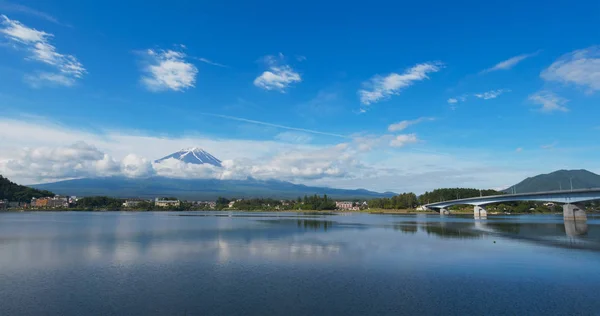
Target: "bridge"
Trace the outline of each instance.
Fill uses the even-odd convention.
[[[487,212],[484,206],[490,204],[506,202],[527,201],[550,202],[559,203],[563,204],[563,215],[565,220],[586,220],[586,215],[584,210],[574,204],[577,203],[594,200],[600,200],[600,188],[594,189],[587,189],[569,190],[527,193],[485,196],[444,201],[434,203],[426,204],[425,207],[439,210],[440,214],[449,214],[448,207],[455,205],[474,205],[474,217],[487,217]]]

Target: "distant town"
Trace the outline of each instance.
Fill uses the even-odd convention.
[[[238,210],[255,210],[259,209],[270,210],[284,210],[307,209],[304,205],[310,209],[350,211],[358,211],[370,208],[367,201],[337,201],[328,199],[327,197],[314,196],[302,198],[295,200],[251,199],[230,199],[220,198],[214,201],[198,201],[182,200],[172,197],[158,197],[151,199],[134,198],[130,199],[118,199],[106,197],[83,197],[54,195],[56,196],[50,197],[31,198],[31,201],[27,202],[0,200],[0,210],[69,210],[106,208],[108,210],[135,210],[139,209],[188,210],[221,210],[225,209]],[[314,203],[314,199],[323,201],[317,201],[318,205]]]

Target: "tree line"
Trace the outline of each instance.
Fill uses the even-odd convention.
[[[230,199],[219,197],[216,201],[216,209],[220,210],[229,208],[229,203],[233,202],[232,208],[239,210],[335,210],[336,208],[335,200],[331,199],[326,194],[322,196],[314,194],[316,195],[300,197],[294,200],[278,200],[267,198],[237,199]]]
[[[5,199],[12,202],[30,202],[32,198],[51,197],[56,194],[46,190],[39,190],[25,186],[19,185],[14,183],[0,175],[0,201]]]
[[[419,205],[423,205],[443,201],[467,198],[483,196],[499,195],[504,193],[494,190],[481,190],[469,188],[440,188],[423,194],[419,196],[412,192],[403,193],[390,198],[377,198],[369,200],[368,204],[370,208],[391,209],[411,209],[415,208]]]

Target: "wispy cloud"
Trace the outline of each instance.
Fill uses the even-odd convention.
[[[475,93],[474,96],[481,99],[487,100],[496,98],[502,94],[511,91],[508,89],[499,89],[495,90],[491,90],[486,92],[480,93]]]
[[[390,141],[389,145],[392,147],[402,147],[408,144],[417,143],[418,139],[416,135],[414,134],[404,134],[400,135],[395,136],[395,138]]]
[[[385,76],[377,75],[372,78],[368,81],[362,84],[366,87],[358,91],[362,105],[369,105],[384,100],[388,99],[393,95],[399,94],[399,92],[415,83],[429,78],[428,74],[440,71],[443,66],[443,64],[439,62],[430,62],[426,63],[418,64],[408,69],[403,74],[391,73]]]
[[[552,92],[547,90],[537,91],[535,94],[530,95],[528,99],[532,102],[541,106],[540,110],[543,112],[549,112],[560,111],[565,112],[569,109],[565,106],[568,100],[559,96]]]
[[[540,148],[550,150],[550,149],[554,149],[558,143],[556,141],[550,144],[542,145],[541,144]]]
[[[600,91],[600,46],[593,46],[588,48],[574,51],[563,55],[540,74],[541,78],[547,81],[554,81],[568,84],[572,84],[583,87],[588,88],[590,92]]]
[[[75,56],[62,54],[56,51],[56,47],[51,44],[50,39],[55,35],[27,27],[19,21],[9,19],[6,15],[0,15],[0,33],[16,45],[15,47],[24,49],[29,53],[28,60],[33,60],[41,62],[54,68],[58,72],[41,71],[34,75],[27,75],[27,80],[35,85],[40,85],[44,83],[48,83],[66,86],[71,86],[87,72],[83,65],[79,62]]]
[[[458,103],[465,102],[470,98],[473,97],[480,99],[487,100],[494,99],[498,97],[503,94],[512,91],[509,89],[495,89],[497,90],[492,90],[480,93],[466,94],[462,94],[462,95],[450,98],[447,101],[448,104],[454,105]]]
[[[282,132],[276,135],[275,138],[276,139],[284,142],[291,143],[305,144],[311,142],[313,137],[309,134],[304,132],[286,131],[287,132]]]
[[[521,147],[517,147],[519,148],[516,148],[515,152],[519,153],[523,151],[523,148]]]
[[[210,65],[226,68],[230,68],[229,66],[215,62],[205,58],[199,57],[195,57],[193,58],[199,61],[203,62]]]
[[[422,122],[432,121],[436,119],[429,117],[422,117],[414,120],[404,120],[400,122],[392,124],[388,126],[388,131],[392,132],[401,131],[409,127],[410,126],[418,124]]]
[[[533,53],[527,54],[518,55],[498,63],[492,67],[481,71],[482,74],[500,70],[508,70],[512,68],[522,61],[530,57],[536,56],[541,51],[538,51]]]
[[[186,54],[180,51],[170,50],[157,50],[149,49],[142,53],[144,57],[144,63],[143,70],[145,74],[141,79],[142,84],[150,91],[156,92],[168,90],[177,91],[182,91],[194,87],[198,70],[195,65],[186,61]]]
[[[70,27],[70,25],[62,24],[58,19],[51,15],[47,13],[19,4],[16,4],[3,1],[0,1],[0,10],[8,12],[21,13],[37,17],[56,24],[64,26]]]
[[[347,136],[340,134],[319,131],[313,130],[282,125],[276,124],[260,121],[231,116],[209,113],[199,113],[197,114],[222,118],[232,120],[249,123],[284,129],[309,133],[330,136],[342,138],[351,138]]]
[[[299,83],[302,81],[301,75],[297,72],[289,65],[284,63],[285,56],[281,53],[277,56],[270,55],[263,58],[263,60],[269,69],[265,71],[254,80],[254,85],[262,89],[278,91],[284,93],[292,84]]]

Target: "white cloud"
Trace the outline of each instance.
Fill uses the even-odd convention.
[[[175,178],[209,179],[220,179],[224,170],[215,166],[207,164],[198,165],[186,163],[176,159],[171,158],[160,162],[161,163],[153,163],[152,166],[157,175],[166,177]],[[231,165],[231,161],[223,161],[222,164],[227,166]]]
[[[267,56],[263,59],[269,68],[254,80],[254,85],[262,89],[279,91],[283,93],[293,84],[300,83],[302,79],[299,73],[294,70],[291,66],[283,63],[284,55],[280,53],[278,57],[272,56]]]
[[[565,106],[568,100],[559,96],[552,92],[547,90],[543,90],[529,96],[529,100],[534,103],[543,106],[539,109],[543,112],[549,112],[560,111],[565,112],[569,109]]]
[[[516,183],[525,177],[563,168],[566,153],[557,151],[550,157],[529,156],[536,152],[524,152],[518,164],[477,148],[462,147],[455,150],[438,146],[434,148],[423,148],[427,143],[415,148],[408,146],[418,140],[417,136],[374,135],[353,137],[350,142],[339,144],[296,144],[268,140],[224,139],[200,135],[168,137],[124,130],[107,130],[93,133],[88,131],[31,117],[18,120],[0,117],[0,174],[20,184],[45,182],[69,178],[95,176],[126,175],[134,176],[148,174],[186,178],[242,179],[247,176],[263,179],[274,178],[310,185],[327,186],[342,188],[366,188],[372,190],[402,192],[411,190],[419,193],[439,187],[453,187],[458,183],[471,187],[491,188],[506,183]],[[218,170],[208,166],[196,166],[165,161],[159,164],[151,163],[152,171],[148,166],[148,162],[189,146],[201,147],[223,161],[224,168]],[[580,167],[595,171],[595,160],[583,155],[568,158]],[[86,145],[74,150],[72,145],[84,139]],[[389,148],[393,140],[395,145],[406,144],[401,150]],[[27,154],[44,147],[40,155]],[[135,154],[136,158],[130,157],[123,163],[129,154]],[[56,157],[50,162],[45,157]]]
[[[446,101],[450,104],[454,104],[458,103],[458,100],[455,98],[450,98]]]
[[[119,174],[118,164],[110,157],[93,146],[83,142],[77,142],[72,145],[56,147],[51,147],[23,148],[17,151],[18,156],[0,161],[0,173],[10,176],[39,180],[58,180],[72,178],[110,175]]]
[[[415,65],[401,74],[393,73],[384,76],[376,75],[367,82],[363,83],[365,88],[358,91],[361,103],[367,105],[388,99],[393,95],[397,95],[402,90],[412,85],[416,82],[428,79],[428,74],[440,71],[444,64],[437,62],[432,63],[424,63]]]
[[[145,87],[151,91],[157,92],[166,90],[181,91],[195,87],[196,77],[198,72],[197,67],[185,60],[186,54],[180,51],[168,50],[155,50],[149,49],[143,53],[145,59],[145,63],[143,69],[145,73],[141,80]]]
[[[415,134],[404,134],[400,135],[396,135],[394,139],[390,141],[390,146],[395,147],[402,147],[408,144],[410,144],[418,142],[418,140]]]
[[[0,32],[15,44],[19,48],[25,49],[30,54],[26,59],[41,62],[54,68],[57,72],[41,71],[34,75],[26,75],[27,81],[37,86],[47,82],[55,85],[72,86],[76,80],[82,78],[87,71],[75,56],[62,54],[56,51],[56,47],[50,44],[50,40],[54,35],[28,27],[18,21],[9,19],[6,15],[0,15]]]
[[[35,75],[25,75],[25,81],[29,83],[33,87],[38,88],[47,84],[52,85],[60,85],[69,87],[75,85],[75,79],[71,77],[58,73],[52,73],[42,72]]]
[[[401,131],[409,127],[410,126],[421,123],[421,122],[432,121],[434,120],[434,118],[428,117],[423,117],[413,120],[406,120],[396,123],[392,124],[388,126],[388,131],[393,132],[397,131]]]
[[[588,48],[574,51],[563,55],[540,74],[541,78],[548,81],[554,81],[568,84],[572,84],[587,88],[591,92],[600,90],[600,46],[593,46]]]
[[[359,152],[369,152],[389,145],[389,141],[391,141],[394,136],[389,134],[379,135],[362,135],[358,134],[353,136],[353,144]]]
[[[289,132],[284,132],[280,133],[275,136],[275,139],[285,142],[292,143],[307,143],[311,142],[313,138],[310,134],[305,133],[288,131]]]
[[[151,163],[145,158],[138,156],[134,154],[129,154],[122,160],[121,165],[121,170],[122,174],[128,177],[134,178],[141,177],[146,177],[150,176],[154,174],[154,170]]]
[[[0,1],[0,10],[23,13],[29,15],[38,17],[48,21],[60,25],[64,25],[53,16],[44,12],[30,8],[26,6],[18,4],[9,3],[5,1]]]
[[[515,151],[518,153],[522,152],[523,150],[523,148],[521,147],[518,148],[517,147]]]
[[[510,90],[506,89],[499,89],[495,90],[491,90],[486,92],[480,93],[475,93],[474,96],[481,99],[487,100],[496,98],[502,94],[508,92],[510,92]]]
[[[522,61],[530,57],[536,56],[539,52],[540,51],[537,52],[528,54],[524,54],[513,57],[503,61],[490,68],[484,70],[480,73],[486,73],[495,71],[500,70],[508,70],[512,68]]]

